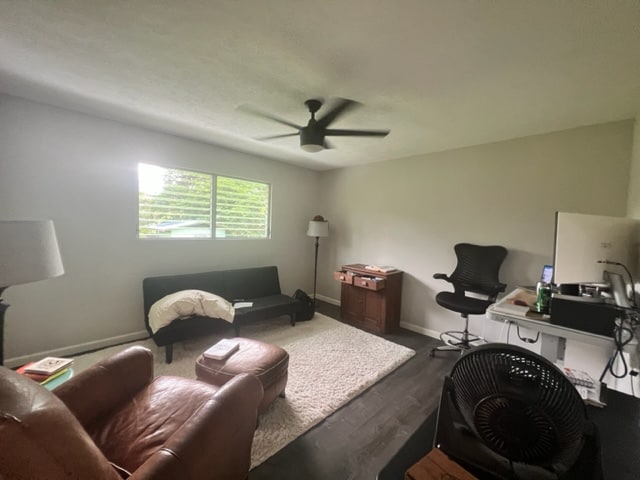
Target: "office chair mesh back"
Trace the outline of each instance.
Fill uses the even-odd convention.
[[[559,473],[567,471],[575,462],[583,447],[586,416],[585,405],[574,387],[559,369],[546,359],[523,348],[505,344],[486,344],[468,352],[457,361],[450,375],[454,388],[455,402],[467,425],[490,449],[512,461],[543,466]]]
[[[482,246],[465,243],[459,243],[454,248],[458,262],[454,271],[450,276],[454,286],[457,284],[464,285],[464,289],[473,292],[486,294],[494,298],[498,292],[496,289],[499,282],[499,271],[502,264],[507,255],[507,249],[501,246]]]

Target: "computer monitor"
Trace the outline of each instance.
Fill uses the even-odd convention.
[[[544,283],[551,283],[553,279],[553,270],[554,270],[552,265],[544,265],[541,275],[540,281]]]
[[[571,283],[602,282],[605,268],[611,269],[610,265],[598,262],[607,260],[621,263],[634,270],[635,260],[634,256],[635,232],[638,221],[630,218],[556,212],[556,226],[554,246],[554,283],[558,284]]]

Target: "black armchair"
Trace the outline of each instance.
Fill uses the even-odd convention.
[[[503,246],[482,246],[465,243],[461,243],[454,246],[458,264],[451,275],[440,273],[434,274],[434,278],[445,280],[453,285],[454,292],[447,291],[439,292],[436,296],[436,301],[440,306],[460,314],[465,320],[464,331],[445,331],[439,336],[445,345],[432,349],[431,356],[437,351],[458,351],[462,353],[471,347],[473,342],[482,341],[481,337],[468,332],[468,315],[483,315],[488,306],[495,302],[497,295],[505,290],[506,284],[499,282],[499,270],[508,252]],[[467,291],[487,298],[479,298],[467,296]]]

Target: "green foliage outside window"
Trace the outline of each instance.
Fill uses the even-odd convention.
[[[262,183],[226,177],[217,176],[216,193],[216,238],[268,238],[269,185]]]
[[[219,176],[185,170],[171,169],[144,164],[139,164],[139,222],[138,229],[140,238],[212,238],[212,213],[215,208],[215,218],[216,238],[269,238],[269,226],[270,185],[264,183]],[[216,182],[216,196],[214,209],[212,198],[212,189],[214,178]]]

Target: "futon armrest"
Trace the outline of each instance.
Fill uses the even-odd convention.
[[[152,381],[153,377],[153,356],[150,350],[140,346],[133,346],[101,361],[76,375],[52,391],[67,405],[83,426],[89,425],[92,421],[106,414],[124,403]]]
[[[257,409],[263,395],[263,388],[257,377],[247,374],[241,374],[230,380],[209,400],[200,407],[173,435],[130,476],[128,480],[174,480],[179,478],[200,479],[245,479],[250,468],[251,446],[257,422]]]

